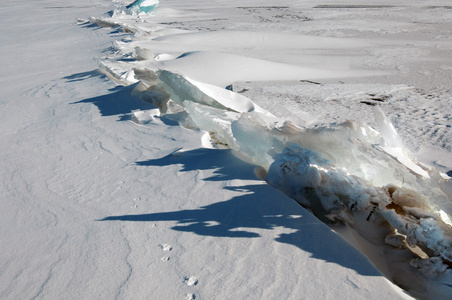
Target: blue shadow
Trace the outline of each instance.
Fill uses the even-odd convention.
[[[167,212],[155,212],[143,214],[109,216],[98,221],[149,222],[177,222],[171,229],[182,232],[190,232],[198,235],[205,236],[239,238],[257,238],[261,236],[252,229],[264,229],[271,230],[277,227],[292,229],[293,233],[279,235],[275,240],[282,243],[293,245],[310,253],[313,258],[335,263],[367,276],[382,276],[360,252],[353,248],[324,224],[294,201],[286,197],[282,193],[264,183],[246,185],[238,187],[224,187],[224,189],[240,192],[237,196],[225,201],[216,202],[198,208]],[[219,181],[232,179],[255,180],[253,170],[255,166],[242,161],[235,157],[230,150],[208,149],[196,149],[191,151],[181,152],[176,151],[164,157],[136,163],[141,166],[156,167],[177,164],[181,165],[181,172],[186,172],[194,170],[214,170],[214,176],[202,179],[208,181]],[[211,199],[216,199],[214,194]]]
[[[183,172],[198,170],[210,170],[214,169],[214,176],[202,179],[206,181],[222,181],[235,179],[252,180],[257,179],[253,171],[255,166],[238,159],[233,155],[231,150],[201,148],[182,152],[176,151],[164,157],[156,159],[151,159],[146,161],[136,162],[137,165],[144,166],[165,166],[177,164],[182,166],[180,171]],[[246,172],[242,171],[246,168]]]
[[[111,93],[104,95],[91,98],[72,103],[72,104],[85,103],[91,103],[97,106],[102,116],[114,116],[116,115],[121,116],[120,120],[128,120],[123,116],[130,114],[134,110],[147,110],[157,108],[152,104],[141,100],[139,96],[132,94],[136,84],[125,87],[118,86],[110,90]],[[93,76],[82,72],[81,75],[77,74],[68,77],[68,80],[82,80],[83,76]]]

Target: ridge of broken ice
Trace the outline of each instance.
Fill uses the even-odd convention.
[[[204,130],[209,133],[212,141],[217,147],[234,149],[237,156],[262,168],[260,172],[267,182],[310,210],[318,217],[327,222],[341,221],[375,245],[385,244],[405,248],[422,255],[413,254],[409,263],[420,270],[420,274],[433,274],[437,277],[449,279],[451,271],[448,267],[452,262],[452,231],[450,221],[452,196],[446,187],[452,184],[436,171],[419,164],[403,146],[402,142],[390,121],[378,107],[373,110],[380,132],[364,124],[349,121],[324,127],[313,128],[296,126],[290,122],[278,119],[270,113],[256,105],[249,99],[239,94],[195,81],[178,74],[165,70],[154,71],[138,71],[139,77],[146,85],[140,89],[143,99],[165,108],[161,111],[168,117],[178,121],[182,126]]]
[[[160,35],[161,27],[152,28],[152,32],[139,26],[121,25],[138,36],[147,34],[150,38],[137,43],[121,42],[117,44],[119,56],[103,60],[100,65],[117,81],[126,85],[139,82],[135,90],[143,99],[156,105],[160,110],[160,115],[178,122],[184,127],[205,130],[218,148],[230,148],[241,158],[258,166],[255,172],[267,182],[310,210],[320,219],[328,223],[342,223],[376,247],[393,247],[401,251],[405,265],[415,267],[420,272],[408,275],[407,271],[396,270],[387,257],[386,275],[402,285],[408,290],[427,290],[428,295],[443,295],[451,292],[440,289],[452,287],[452,231],[450,219],[452,212],[452,181],[441,176],[438,171],[417,162],[405,147],[392,124],[379,107],[373,107],[376,129],[362,123],[349,121],[316,127],[301,127],[283,119],[279,119],[247,97],[202,81],[214,72],[198,75],[211,66],[210,62],[217,63],[213,68],[234,66],[212,80],[215,84],[229,82],[229,76],[236,79],[236,63],[250,72],[245,79],[258,80],[263,70],[276,69],[275,79],[288,79],[307,73],[327,77],[335,74],[321,69],[305,68],[293,68],[272,62],[228,53],[201,51],[182,51],[173,45],[165,52],[156,52],[149,50],[159,42],[165,47],[174,42],[190,42],[190,37],[207,34],[178,34]],[[201,64],[195,73],[196,79],[186,75],[185,71]],[[137,60],[121,61],[121,55],[131,54]],[[97,20],[93,21],[117,25],[121,20]],[[140,120],[141,114],[134,111],[134,116]],[[274,77],[264,74],[266,79]]]

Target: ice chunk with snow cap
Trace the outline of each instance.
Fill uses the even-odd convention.
[[[130,11],[138,14],[139,13],[150,13],[155,12],[158,6],[159,2],[158,0],[136,0],[136,1],[126,6],[126,8]]]
[[[246,97],[228,90],[212,85],[200,82],[170,71],[164,70],[159,70],[157,73],[158,77],[165,85],[165,86],[170,92],[172,99],[180,104],[186,100],[210,106],[221,109],[230,110],[241,113],[255,111],[269,118],[277,119],[276,117],[267,111],[263,109]]]
[[[185,100],[183,105],[189,116],[189,126],[202,129],[209,133],[214,143],[220,148],[226,148],[237,149],[237,147],[231,131],[231,122],[240,116],[237,112],[226,111],[194,102]]]

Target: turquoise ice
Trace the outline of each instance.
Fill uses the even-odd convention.
[[[159,2],[158,0],[137,0],[126,7],[132,12],[139,13],[143,12],[146,13],[150,13],[156,10],[158,6]]]

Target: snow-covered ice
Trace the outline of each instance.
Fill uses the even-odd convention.
[[[5,208],[0,213],[0,299],[59,298],[272,299],[390,299],[446,299],[452,295],[451,179],[447,174],[452,168],[451,98],[450,93],[451,13],[447,1],[408,1],[401,6],[388,1],[362,5],[361,1],[323,3],[289,0],[277,5],[269,1],[139,1],[82,0],[69,4],[50,0],[26,3],[2,2],[1,52],[4,59],[0,81],[2,116],[1,151],[3,164],[1,189]],[[33,12],[24,17],[23,10]]]

